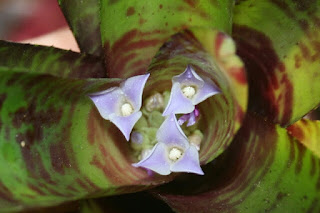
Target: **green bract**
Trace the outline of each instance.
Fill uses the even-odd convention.
[[[11,43],[0,40],[0,211],[6,212],[37,209],[66,203],[53,211],[60,212],[67,209],[81,212],[130,211],[151,212],[155,210],[184,212],[320,212],[320,192],[319,125],[317,121],[298,120],[320,104],[320,0],[305,1],[301,0],[146,0],[58,0],[60,5],[80,47],[81,54],[54,48]],[[130,146],[116,127],[101,117],[88,95],[114,87],[118,87],[124,79],[137,75],[151,73],[142,97],[144,103],[149,103],[154,94],[163,94],[165,100],[172,86],[171,79],[182,72],[189,63],[200,76],[210,79],[221,90],[221,94],[209,98],[198,106],[201,115],[196,127],[201,139],[199,158],[205,175],[201,176],[172,174],[168,176],[150,175],[143,169],[133,167],[132,163],[137,162],[137,153],[141,147]],[[156,120],[157,114],[145,111],[134,129],[147,136],[151,148],[157,125],[163,122]],[[196,131],[190,128],[188,134]]]

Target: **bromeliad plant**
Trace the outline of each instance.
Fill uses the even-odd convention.
[[[162,199],[175,212],[320,212],[320,197],[319,122],[300,118],[320,104],[320,8],[320,1],[279,0],[243,1],[223,0],[183,0],[179,1],[165,0],[140,1],[132,0],[58,0],[82,53],[76,53],[53,48],[12,43],[0,41],[0,211],[19,211],[57,205],[69,201],[82,200],[80,212],[126,211],[125,196],[112,196],[132,193],[136,203],[143,197],[143,203],[150,202],[151,198],[138,192],[146,190],[150,196]],[[149,206],[140,204],[140,211]]]

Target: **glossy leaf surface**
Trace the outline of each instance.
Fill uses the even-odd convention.
[[[296,140],[288,135],[286,130],[272,124],[267,123],[260,117],[253,115],[248,115],[245,120],[242,127],[227,151],[222,154],[219,158],[203,168],[206,175],[202,177],[188,176],[182,177],[169,184],[161,189],[155,191],[155,195],[160,194],[160,197],[172,207],[174,211],[179,212],[318,212],[320,209],[320,160]]]
[[[63,50],[51,47],[28,45],[30,44],[22,44],[0,41],[0,72],[9,70],[13,72],[22,72],[48,74],[59,77],[78,78],[101,78],[106,76],[102,61],[95,57],[90,55],[81,54],[70,51]]]
[[[277,0],[263,0],[259,1],[250,0],[246,1],[238,1],[235,7],[234,14],[233,38],[237,41],[238,53],[244,61],[248,72],[248,79],[250,86],[250,99],[249,108],[264,115],[273,121],[282,125],[286,126],[298,120],[312,109],[319,105],[320,101],[320,84],[315,82],[320,82],[320,35],[319,31],[320,23],[320,11],[319,9],[320,1],[316,0],[312,1],[288,0],[283,1]]]
[[[129,1],[125,0],[102,0],[100,13],[101,15],[101,29],[102,41],[104,46],[106,66],[110,77],[126,77],[145,73],[153,57],[164,42],[170,38],[170,36],[186,28],[194,26],[211,27],[227,32],[231,31],[231,14],[233,7],[233,0],[220,0],[216,1],[202,0],[191,1],[187,0],[180,1],[162,0],[147,1],[133,0]]]
[[[102,48],[101,38],[100,31],[100,0],[87,0],[83,1],[75,0],[58,0],[61,9],[76,39],[82,53],[86,53],[101,57],[103,53]]]
[[[6,211],[18,210],[28,208],[55,205],[62,202],[85,198],[86,197],[118,194],[132,192],[144,189],[152,184],[163,183],[171,177],[149,176],[142,170],[132,167],[133,158],[126,140],[115,126],[101,117],[89,98],[87,94],[119,85],[120,81],[116,79],[101,79],[75,80],[58,78],[47,75],[8,72],[0,72],[0,167],[1,171],[0,182],[0,202],[1,210]]]
[[[287,128],[289,134],[296,138],[316,155],[320,158],[320,121],[314,120],[315,121],[312,120],[302,119]]]

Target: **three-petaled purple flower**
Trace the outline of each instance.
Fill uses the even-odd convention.
[[[138,132],[132,133],[131,142],[138,143],[141,147],[140,152],[141,161],[132,166],[146,168],[162,175],[168,175],[172,172],[185,172],[203,175],[204,174],[200,166],[199,157],[200,141],[190,143],[180,126],[185,122],[190,126],[196,123],[199,118],[200,112],[196,105],[210,97],[220,92],[216,85],[208,78],[199,76],[189,64],[183,73],[172,78],[173,83],[170,96],[169,101],[162,115],[167,117],[161,125],[156,134],[156,138],[153,136],[144,142],[144,137]],[[128,141],[130,138],[130,134],[134,126],[141,117],[142,113],[140,109],[142,105],[142,95],[144,87],[149,76],[149,74],[129,78],[118,87],[114,87],[99,93],[89,95],[103,118],[109,120],[117,126]],[[159,107],[150,107],[146,104],[147,110],[150,114],[154,110],[158,110]],[[177,120],[175,114],[184,114]],[[155,142],[148,145],[148,141]],[[158,94],[159,98],[162,95]]]
[[[109,120],[116,125],[123,134],[128,142],[131,132],[135,124],[140,118],[142,115],[140,109],[142,105],[142,95],[144,87],[148,78],[150,74],[136,76],[129,78],[120,85],[120,87],[114,87],[104,91],[97,93],[89,95],[89,96],[94,103],[98,110],[100,114],[104,119]]]
[[[199,159],[199,155],[197,149],[194,145],[190,144],[186,136],[183,132],[178,123],[174,114],[170,114],[162,124],[157,132],[156,138],[158,142],[153,148],[151,152],[143,159],[139,162],[132,165],[138,167],[143,167],[154,171],[162,175],[168,175],[172,172],[185,172],[194,173],[202,175],[204,174],[200,166]]]
[[[171,93],[168,104],[163,113],[163,116],[167,116],[171,114],[183,114],[190,113],[194,110],[196,105],[210,97],[220,92],[214,83],[208,78],[201,78],[193,69],[189,64],[185,71],[181,74],[173,77],[172,80],[173,85],[172,86]]]

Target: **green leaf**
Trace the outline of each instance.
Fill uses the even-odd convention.
[[[0,40],[0,72],[9,70],[15,72],[23,72],[47,74],[59,77],[78,78],[100,78],[106,76],[106,72],[103,66],[103,62],[99,59],[91,55],[81,54],[70,51],[63,50],[51,47],[28,45],[30,44],[21,44],[8,42]]]
[[[100,28],[100,16],[99,12],[100,12],[99,0],[87,0],[83,1],[75,0],[58,0],[61,9],[64,14],[75,37],[80,48],[81,52],[90,54],[101,57],[103,56],[102,45],[101,41]]]
[[[320,82],[320,35],[319,31],[320,23],[320,0],[309,1],[297,0],[262,0],[260,1],[248,0],[246,1],[241,1],[235,6],[234,17],[233,37],[236,41],[238,48],[238,53],[244,61],[248,72],[248,80],[250,85],[249,106],[250,110],[258,112],[264,115],[273,121],[284,126],[294,123],[320,103],[320,84],[315,82]]]
[[[172,176],[150,176],[142,169],[138,169],[132,166],[134,158],[127,142],[120,131],[111,123],[103,119],[90,99],[87,95],[93,92],[100,91],[111,87],[118,86],[121,81],[117,79],[99,79],[77,80],[59,78],[48,75],[8,72],[0,72],[0,201],[1,211],[17,211],[22,209],[54,205],[64,202],[96,196],[102,196],[133,192],[145,189],[154,185],[170,180]]]
[[[102,41],[106,57],[105,60],[108,72],[111,77],[125,77],[145,73],[153,57],[164,42],[170,38],[170,36],[182,30],[193,26],[212,27],[227,32],[231,32],[231,14],[233,7],[233,0],[219,0],[215,1],[205,0],[185,0],[181,1],[163,0],[144,1],[136,0],[126,1],[128,0],[101,0],[101,8],[100,12],[101,16],[101,28]]]
[[[226,34],[212,29],[195,27],[180,32],[172,36],[160,49],[154,58],[149,68],[151,75],[145,90],[147,94],[153,91],[169,91],[172,85],[171,78],[183,72],[189,63],[199,75],[209,77],[220,88],[221,93],[210,98],[199,105],[201,116],[199,128],[204,135],[201,145],[200,156],[201,163],[204,164],[212,160],[222,153],[228,146],[241,124],[244,115],[246,111],[247,101],[247,85],[244,67],[242,62],[235,53],[235,46],[233,40]]]
[[[187,213],[196,212],[308,212],[320,212],[320,160],[296,140],[288,135],[286,130],[276,125],[267,123],[264,119],[258,116],[248,114],[241,128],[228,150],[224,153],[216,160],[204,167],[205,176],[201,177],[191,175],[182,177],[155,191],[154,195],[158,195],[173,208],[174,211]]]
[[[320,139],[319,141],[320,135],[320,121],[314,120],[301,119],[301,120],[288,127],[287,128],[289,134],[296,138],[316,155],[320,158]]]

